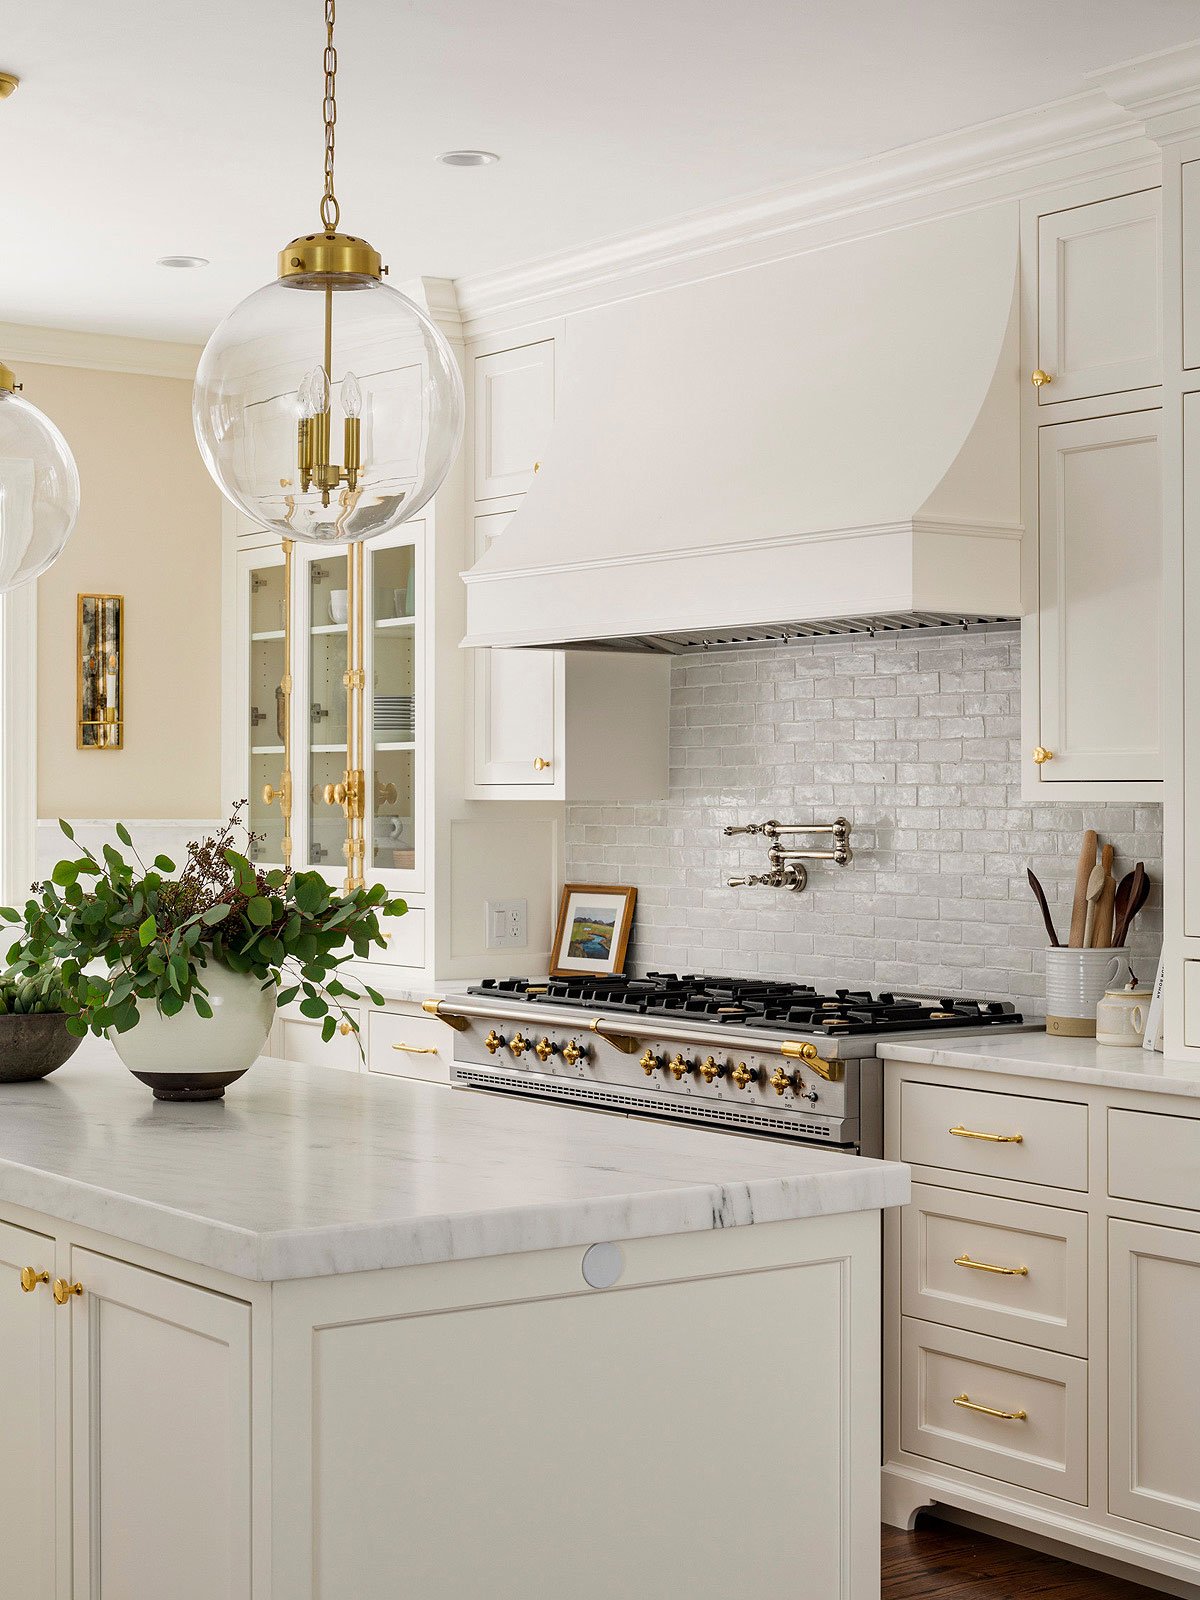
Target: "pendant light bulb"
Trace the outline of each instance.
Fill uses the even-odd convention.
[[[314,414],[311,396],[311,388],[312,376],[311,372],[305,374],[298,386],[295,405],[295,411],[298,420],[309,420]]]
[[[358,379],[352,371],[347,371],[341,385],[340,396],[343,413],[346,418],[359,418],[362,410],[362,392]]]
[[[318,416],[328,412],[330,405],[330,382],[324,366],[313,369],[309,376],[309,396],[312,416]]]

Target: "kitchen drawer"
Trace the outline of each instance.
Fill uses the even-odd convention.
[[[369,960],[401,967],[423,967],[425,963],[425,910],[411,907],[402,917],[380,917],[380,928],[386,942],[384,951],[373,946]]]
[[[270,1044],[271,1053],[280,1058],[295,1063],[333,1067],[353,1071],[362,1070],[362,1056],[358,1039],[352,1031],[342,1032],[346,1025],[339,1020],[339,1030],[327,1044],[322,1039],[322,1021],[302,1017],[296,1009],[290,1008],[278,1014]],[[362,1021],[355,1011],[356,1020]]]
[[[1087,1107],[1082,1104],[906,1080],[901,1083],[900,1160],[913,1164],[1069,1189],[1085,1190],[1088,1184]]]
[[[901,1338],[901,1444],[905,1451],[1079,1504],[1086,1504],[1087,1408],[1087,1363],[1072,1357],[904,1317]],[[999,1416],[966,1408],[963,1400],[1004,1414]]]
[[[1110,1109],[1108,1125],[1108,1191],[1110,1196],[1200,1211],[1200,1117],[1195,1118]]]
[[[905,1315],[1079,1356],[1087,1354],[1087,1214],[1042,1205],[915,1183],[910,1204],[901,1211],[901,1302]]]
[[[410,1009],[393,1008],[372,1012],[368,1020],[367,1067],[370,1072],[448,1083],[453,1031],[444,1023],[414,1007]]]

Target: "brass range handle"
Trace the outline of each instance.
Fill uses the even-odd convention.
[[[1029,1276],[1029,1269],[1027,1265],[1013,1266],[1002,1266],[973,1260],[967,1253],[953,1259],[956,1266],[1000,1275],[1015,1276]]]
[[[1035,369],[1031,375],[1031,381],[1036,390],[1053,383],[1053,376],[1040,367]]]
[[[1054,759],[1054,753],[1050,750],[1043,746],[1039,745],[1034,750],[1032,756],[1034,763],[1040,766]]]
[[[20,1285],[23,1292],[32,1293],[40,1283],[50,1283],[50,1275],[48,1271],[39,1271],[29,1265],[20,1270]]]
[[[437,1047],[418,1047],[402,1042],[392,1043],[392,1050],[415,1055],[435,1055],[439,1053]]]
[[[1000,1134],[970,1130],[959,1125],[955,1125],[947,1130],[950,1135],[980,1141],[1005,1144],[1023,1144],[1023,1134],[1019,1133],[1011,1134]]]
[[[540,772],[549,770],[552,766],[552,761],[539,755],[533,760],[533,766],[535,771]]]
[[[827,1081],[834,1082],[841,1081],[844,1071],[843,1063],[836,1061],[830,1061],[821,1057],[815,1045],[809,1042],[784,1041],[780,1046],[780,1053],[787,1058],[800,1060]]]
[[[1027,1420],[1027,1412],[1023,1409],[1011,1411],[990,1407],[971,1401],[967,1394],[963,1393],[953,1398],[952,1402],[955,1406],[977,1413],[1004,1420]]]
[[[84,1293],[82,1282],[71,1283],[63,1278],[55,1278],[53,1285],[52,1293],[57,1304],[61,1306],[67,1304],[72,1297],[81,1297]]]

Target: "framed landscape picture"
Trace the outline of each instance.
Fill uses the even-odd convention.
[[[563,888],[549,971],[553,976],[618,974],[622,972],[633,919],[637,890],[628,886],[566,884]]]

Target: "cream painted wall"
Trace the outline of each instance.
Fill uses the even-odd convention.
[[[221,502],[196,448],[190,416],[191,380],[21,362],[25,396],[57,422],[75,453],[81,479],[81,513],[75,533],[63,556],[38,583],[38,813],[39,817],[204,818],[219,815],[220,611]],[[80,592],[114,592],[126,596],[126,747],[119,751],[81,751],[76,748],[75,599]]]

